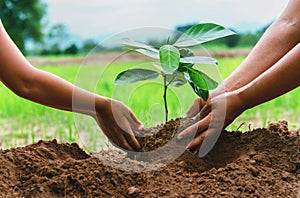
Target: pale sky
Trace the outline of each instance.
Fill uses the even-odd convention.
[[[288,0],[44,0],[48,5],[48,17],[51,24],[58,23],[64,23],[68,28],[70,32],[84,38],[104,36],[113,33],[118,33],[127,30],[149,26],[159,27],[172,29],[176,26],[188,23],[205,22],[213,22],[236,29],[238,31],[254,30],[260,28],[279,16],[287,4]]]

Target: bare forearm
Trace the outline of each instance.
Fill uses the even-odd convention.
[[[246,107],[243,108],[247,109],[251,108],[265,102],[273,99],[285,93],[286,93],[300,85],[300,44],[298,44],[285,56],[273,66],[253,81],[237,91],[239,93],[240,97]]]
[[[50,73],[39,70],[33,67],[25,58],[12,41],[2,25],[0,20],[0,78],[6,86],[18,95],[22,97],[38,103],[59,109],[78,112],[95,116],[95,105],[94,107],[95,101],[99,107],[106,99],[76,87],[63,79]],[[76,100],[75,106],[73,103],[74,96]]]
[[[79,88],[59,77],[44,71],[36,70],[33,75],[31,79],[28,83],[28,87],[20,96],[29,100],[48,106],[59,109],[77,112],[95,116],[95,102],[98,106],[102,104],[107,99],[94,94]]]
[[[284,12],[279,19],[274,22],[266,32],[252,51],[245,60],[224,82],[224,86],[226,91],[232,91],[244,86],[253,80],[265,71],[272,66],[278,61],[296,45],[300,40],[300,18],[298,13],[298,9],[300,6],[300,1],[296,0],[291,0],[288,6]]]

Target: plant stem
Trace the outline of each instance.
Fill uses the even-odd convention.
[[[167,89],[168,87],[167,82],[166,75],[163,75],[164,85],[164,95],[163,95],[165,107],[165,122],[169,121],[168,120],[168,113],[167,98]]]

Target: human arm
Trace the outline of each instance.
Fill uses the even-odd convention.
[[[0,20],[0,79],[6,86],[19,96],[37,103],[58,109],[77,112],[91,116],[96,119],[96,120],[108,138],[116,145],[129,150],[137,150],[139,145],[133,134],[132,130],[137,130],[141,125],[130,110],[120,102],[91,93],[77,87],[59,77],[47,72],[35,68],[28,62],[9,37]],[[72,101],[75,93],[77,104],[74,106]]]
[[[244,111],[275,98],[294,89],[300,85],[300,44],[298,44],[281,59],[270,68],[254,80],[239,89],[212,98],[203,108],[200,113],[201,117],[204,117],[199,122],[185,130],[185,131],[178,135],[179,140],[180,139],[185,136],[195,134],[195,130],[200,134],[189,144],[187,148],[194,152],[196,152],[206,136],[210,136],[217,132],[216,129],[220,129],[224,128],[234,121],[234,119],[240,115]],[[219,118],[222,114],[220,105],[226,104],[226,113],[225,120]],[[220,126],[218,127],[208,127],[212,121],[212,126]]]
[[[288,52],[300,42],[300,15],[299,11],[300,5],[300,1],[296,0],[290,0],[286,8],[279,18],[269,27],[257,44],[246,58],[242,63],[230,76],[225,79],[219,87],[215,90],[210,92],[210,96],[209,100],[214,97],[224,93],[236,90],[242,87],[250,82],[272,66],[277,62]],[[194,103],[190,108],[186,115],[188,117],[192,117],[199,113],[205,103],[201,98],[197,98]]]
[[[293,48],[300,42],[300,15],[299,11],[300,5],[300,0],[290,0],[286,8],[279,18],[268,28],[262,37],[254,48],[243,62],[229,77],[224,80],[223,84],[227,92],[236,90],[242,87],[247,84],[253,80],[265,71],[271,67],[289,52]]]

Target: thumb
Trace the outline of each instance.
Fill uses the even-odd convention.
[[[197,115],[200,111],[203,105],[203,102],[201,98],[197,98],[192,105],[186,114],[185,117],[190,118],[191,118]]]
[[[129,118],[128,118],[133,129],[136,130],[143,130],[144,128],[144,127],[141,121],[137,119],[135,115],[130,111],[129,114]]]

